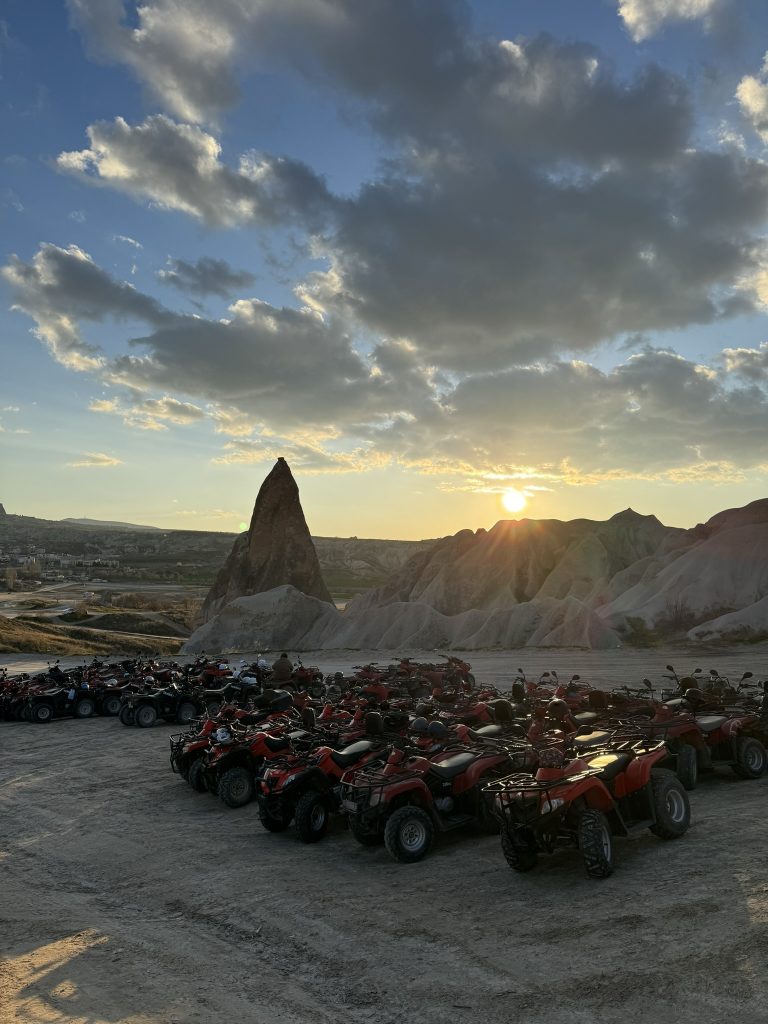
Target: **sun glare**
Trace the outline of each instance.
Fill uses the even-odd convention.
[[[527,500],[526,495],[522,492],[514,488],[508,488],[502,495],[502,502],[506,510],[513,513],[520,512],[526,506]]]

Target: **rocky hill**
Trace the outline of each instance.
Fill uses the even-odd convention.
[[[194,634],[185,649],[249,649],[248,636],[263,646],[378,649],[551,646],[608,647],[670,639],[759,639],[768,637],[768,499],[729,510],[690,530],[666,527],[655,518],[626,510],[605,521],[502,521],[490,530],[463,530],[418,552],[382,585],[352,600],[343,613],[319,605],[290,587],[239,599],[208,624],[205,636]]]

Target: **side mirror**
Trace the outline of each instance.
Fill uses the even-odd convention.
[[[673,666],[668,664],[666,667],[667,670],[674,673],[675,670],[674,670]]]
[[[751,678],[753,677],[753,673],[750,671],[748,671],[743,674],[742,679],[746,679]]]

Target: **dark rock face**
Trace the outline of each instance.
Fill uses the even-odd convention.
[[[331,603],[332,598],[323,580],[318,559],[301,506],[298,488],[286,460],[280,457],[259,490],[249,529],[237,538],[229,555],[206,598],[201,613],[203,622],[207,622],[227,604],[238,598],[263,592],[289,584],[306,595]]]
[[[0,516],[4,516],[7,514],[3,504],[1,502],[0,504]]]

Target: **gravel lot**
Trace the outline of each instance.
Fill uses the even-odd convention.
[[[587,880],[577,855],[558,854],[529,876],[516,876],[505,864],[496,838],[455,834],[440,841],[432,855],[419,865],[398,865],[381,849],[362,849],[339,827],[317,847],[302,847],[291,832],[275,836],[262,830],[253,805],[233,812],[208,795],[197,795],[169,770],[167,735],[179,728],[127,729],[111,718],[36,725],[0,722],[0,1022],[91,1024],[192,1024],[223,1020],[371,1024],[459,1022],[561,1024],[764,1020],[768,993],[768,881],[765,840],[768,779],[744,783],[725,770],[705,780],[691,797],[694,824],[684,839],[666,844],[650,834],[619,845],[619,868],[604,883]],[[636,681],[676,656],[683,668],[694,667],[685,652],[534,652],[525,652],[526,667],[580,673],[600,681]],[[479,679],[507,681],[522,652],[469,655]],[[765,647],[720,652],[714,663],[724,672],[761,671]],[[317,659],[324,669],[342,668],[367,656],[324,654]]]

